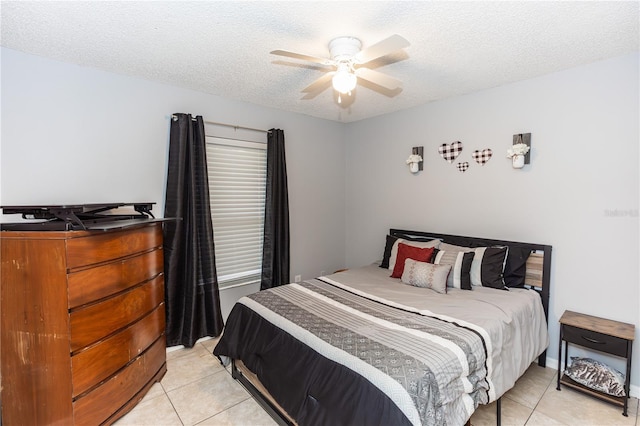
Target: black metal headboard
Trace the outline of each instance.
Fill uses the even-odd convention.
[[[548,327],[549,311],[551,259],[552,246],[541,244],[520,242],[473,237],[418,231],[395,229],[390,229],[390,235],[401,238],[412,239],[438,239],[444,242],[451,244],[468,247],[503,246],[522,248],[531,250],[533,254],[527,264],[527,269],[536,269],[532,271],[527,270],[527,278],[531,277],[530,283],[534,283],[529,286],[539,293],[541,297],[546,320]],[[544,366],[546,361],[546,350],[539,358],[539,365]]]

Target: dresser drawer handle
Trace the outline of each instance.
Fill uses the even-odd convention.
[[[606,342],[601,341],[584,336],[581,336],[581,337],[589,342],[596,344],[606,344]]]

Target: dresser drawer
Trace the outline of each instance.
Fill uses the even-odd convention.
[[[140,318],[146,315],[164,301],[164,275],[159,275],[154,279],[134,288],[127,292],[104,300],[98,303],[72,311],[70,318],[70,340],[71,352],[75,352],[89,345],[97,342],[116,331],[125,327]]]
[[[164,334],[146,351],[125,368],[98,387],[73,402],[73,411],[75,425],[99,425],[135,396],[137,392],[147,384],[165,364],[166,356]]]
[[[162,248],[148,252],[89,269],[85,269],[69,274],[68,278],[69,292],[69,308],[74,308],[100,299],[125,290],[142,282],[153,278],[163,271],[163,251]]]
[[[151,313],[120,332],[81,352],[72,357],[71,362],[73,386],[73,397],[76,397],[115,373],[145,350],[163,334],[165,327],[165,307],[162,303]]]
[[[72,269],[109,261],[138,253],[162,246],[162,227],[158,224],[124,231],[103,233],[98,233],[83,237],[67,239],[67,268]]]
[[[627,357],[627,340],[612,336],[564,324],[562,325],[563,339],[568,342],[577,344],[581,346],[607,353],[617,355],[623,357]]]

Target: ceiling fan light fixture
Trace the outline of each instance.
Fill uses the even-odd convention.
[[[332,79],[332,84],[334,89],[342,94],[346,94],[351,92],[356,86],[357,82],[357,78],[355,74],[345,67],[346,68],[340,68],[334,75]]]
[[[347,36],[337,37],[330,41],[329,46],[330,58],[303,54],[282,50],[271,51],[272,54],[320,64],[326,67],[333,67],[333,70],[329,70],[301,92],[307,93],[302,99],[312,99],[319,93],[327,88],[331,78],[333,89],[338,92],[338,103],[340,103],[342,94],[351,94],[357,85],[359,81],[366,81],[373,84],[371,88],[379,87],[392,91],[401,91],[402,81],[368,67],[369,63],[377,59],[409,46],[409,42],[401,36],[394,34],[364,49],[360,40],[354,37]]]

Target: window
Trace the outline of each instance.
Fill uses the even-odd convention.
[[[213,137],[207,137],[207,156],[210,202],[215,242],[216,269],[220,288],[259,282],[261,277],[264,224],[267,143],[243,141]]]

